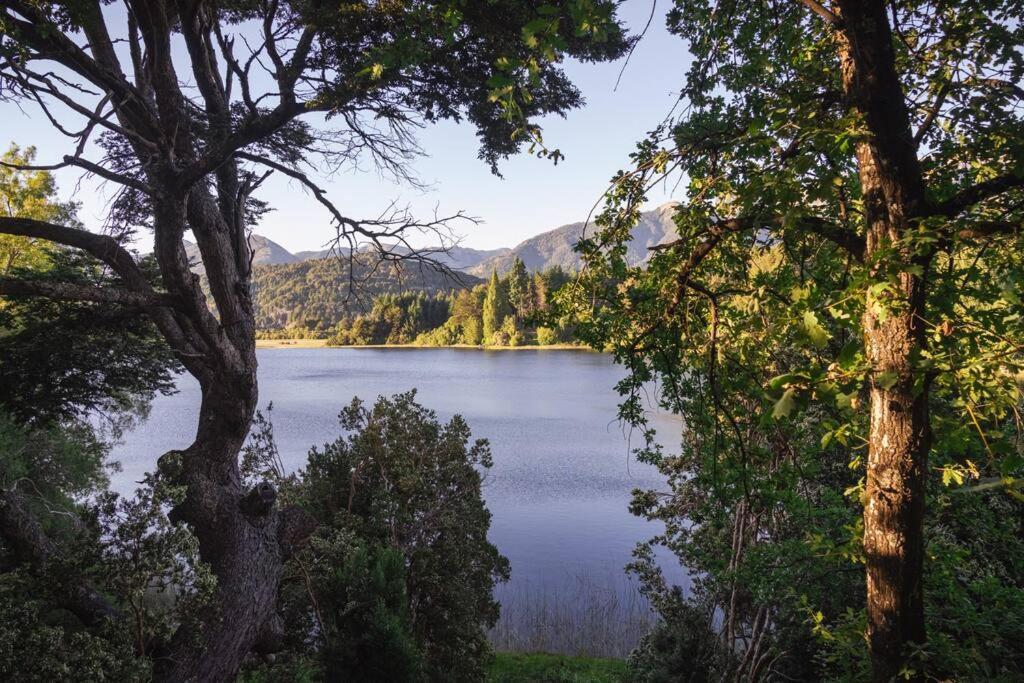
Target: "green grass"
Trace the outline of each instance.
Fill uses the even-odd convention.
[[[626,664],[623,660],[565,656],[539,653],[533,654],[498,652],[487,679],[487,683],[625,683]]]

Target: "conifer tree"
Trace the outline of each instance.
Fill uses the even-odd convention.
[[[496,272],[492,271],[484,301],[482,318],[484,343],[488,343],[494,332],[500,329],[503,322],[509,311],[507,292]]]
[[[521,321],[531,313],[531,301],[530,278],[524,263],[518,256],[514,262],[508,277],[508,299],[517,321]]]

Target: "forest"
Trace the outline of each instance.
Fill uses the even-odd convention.
[[[441,296],[478,283],[479,279],[464,273],[450,274],[435,268],[402,268],[400,264],[376,264],[371,255],[354,258],[330,257],[296,263],[254,266],[252,285],[257,331],[264,338],[326,337],[342,322],[368,310],[378,296],[420,293],[430,296]]]
[[[683,0],[644,3],[639,24],[623,19],[629,5],[611,0],[166,1],[0,0],[0,108],[33,126],[0,157],[0,679],[14,681],[455,681],[649,683],[684,681],[1016,681],[1024,679],[1024,9],[1021,1]],[[633,486],[620,514],[647,524],[621,574],[634,581],[653,622],[623,658],[500,649],[493,637],[505,609],[500,590],[517,570],[493,538],[499,520],[486,495],[498,462],[487,438],[439,396],[408,391],[341,400],[330,440],[311,446],[296,466],[279,444],[291,425],[265,399],[257,337],[324,337],[337,346],[579,346],[615,365],[618,412],[606,418],[629,436],[629,462],[658,473],[658,484]],[[596,207],[575,247],[582,269],[528,271],[522,259],[482,280],[456,273],[436,257],[475,226],[471,214],[390,206],[360,219],[325,183],[341,167],[423,191],[411,169],[430,126],[457,126],[475,135],[474,173],[501,175],[518,157],[555,174],[573,167],[545,126],[589,107],[577,66],[613,65],[618,79],[642,78],[626,69],[655,23],[689,56],[642,75],[676,98],[593,190]],[[287,199],[269,190],[279,177],[325,213],[337,258],[254,266],[250,234]],[[186,379],[196,391],[180,449],[141,447],[145,470],[123,490],[114,451]],[[676,236],[635,257],[631,234],[663,188],[670,188]],[[84,208],[68,177],[107,187],[100,217]],[[551,415],[530,415],[512,432],[536,432]],[[667,443],[656,434],[666,415],[679,427]],[[312,359],[304,369],[312,385],[324,371]],[[553,355],[465,351],[476,356]],[[560,521],[534,521],[533,534]]]
[[[446,295],[405,294],[383,295],[374,299],[372,307],[367,313],[344,319],[337,325],[328,343],[335,346],[360,345],[478,346],[513,347],[532,345],[545,346],[573,341],[572,325],[557,315],[554,304],[559,290],[569,282],[571,275],[558,266],[532,274],[528,273],[522,260],[516,259],[508,275],[502,278],[494,271],[487,283]]]

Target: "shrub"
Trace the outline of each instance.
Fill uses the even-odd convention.
[[[558,334],[554,329],[547,327],[538,327],[536,332],[538,345],[545,346],[554,344],[558,342]]]
[[[462,343],[470,345],[478,345],[482,343],[483,330],[481,320],[476,316],[464,318],[462,325]]]
[[[470,442],[470,430],[460,416],[442,425],[433,413],[415,402],[415,391],[379,400],[369,409],[356,398],[339,416],[345,435],[319,449],[311,450],[305,471],[280,480],[282,497],[301,504],[321,524],[307,548],[291,562],[289,573],[297,579],[283,582],[282,599],[290,650],[282,661],[308,655],[315,657],[327,680],[392,681],[481,681],[493,655],[485,633],[496,623],[500,608],[491,595],[496,582],[508,580],[509,563],[486,538],[491,518],[481,496],[481,470],[492,465],[487,441]],[[246,452],[247,471],[265,473],[274,467],[258,465],[260,458],[271,464],[276,457],[266,420],[257,421],[259,428]]]

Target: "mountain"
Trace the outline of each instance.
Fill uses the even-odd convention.
[[[470,275],[460,274],[458,281],[432,268],[409,263],[401,271],[395,262],[377,263],[375,258],[357,258],[352,265],[348,259],[331,258],[310,259],[288,263],[259,265],[253,268],[252,291],[255,305],[257,329],[265,330],[294,326],[325,330],[333,327],[346,316],[356,314],[368,309],[374,297],[387,293],[420,292],[427,294],[447,293],[480,284],[484,281]]]
[[[522,259],[529,271],[542,270],[557,265],[570,270],[579,270],[582,266],[581,256],[572,249],[584,234],[592,235],[597,227],[592,224],[580,222],[560,227],[525,240],[512,249],[466,269],[470,274],[485,278],[493,269],[503,274],[510,270],[516,257]],[[674,201],[642,214],[639,222],[632,232],[632,238],[627,250],[627,259],[631,265],[643,263],[649,256],[648,248],[677,238],[676,228],[672,218],[676,205]]]
[[[255,234],[251,234],[249,240],[254,253],[252,261],[253,265],[266,265],[292,263],[298,261],[297,257],[280,245],[265,237]],[[185,239],[184,243],[187,256],[195,272],[202,273],[204,269],[201,263],[198,245]]]
[[[452,248],[446,253],[438,253],[431,256],[437,261],[455,270],[465,270],[473,267],[490,259],[504,255],[512,250],[506,248],[483,250],[457,246]],[[294,254],[295,259],[299,261],[320,259],[336,255],[331,249],[316,251],[301,251]],[[393,250],[398,253],[405,253],[406,249],[396,248]]]
[[[454,291],[483,283],[493,269],[503,274],[510,270],[515,258],[521,258],[529,270],[536,271],[558,265],[571,270],[579,270],[583,263],[572,247],[585,233],[593,234],[595,227],[581,222],[563,226],[528,239],[511,249],[480,250],[455,246],[448,254],[436,254],[436,259],[454,270],[463,270],[458,282],[432,268],[407,264],[401,273],[395,262],[384,262],[375,266],[377,260],[369,254],[358,254],[352,265],[347,258],[331,258],[331,250],[291,252],[263,236],[252,234],[250,241],[254,248],[252,286],[258,329],[269,330],[292,326],[323,330],[333,328],[341,319],[366,310],[373,298],[382,294],[413,291],[431,294]],[[673,240],[677,235],[672,218],[676,204],[670,203],[642,214],[627,250],[627,258],[631,264],[643,263],[649,256],[649,247]],[[186,252],[196,271],[202,273],[197,244],[185,241]]]

